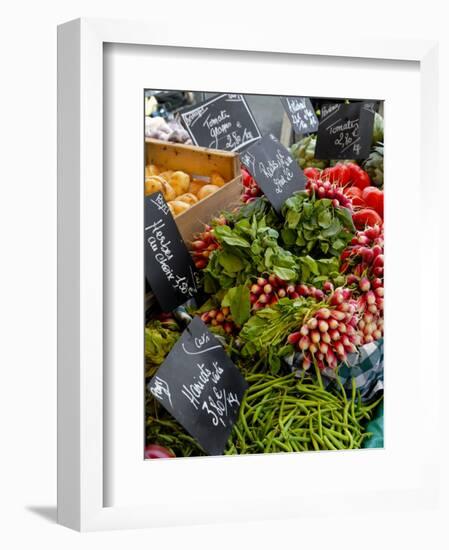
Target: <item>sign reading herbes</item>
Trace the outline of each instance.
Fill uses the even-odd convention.
[[[181,236],[162,193],[158,192],[145,197],[144,227],[145,249],[145,276],[161,307],[165,311],[171,311],[197,294],[197,274],[189,252]]]
[[[348,104],[331,104],[323,105],[321,109],[321,116],[317,136],[315,158],[320,159],[363,159],[369,156],[372,138],[374,119],[374,102],[355,102]]]
[[[181,112],[181,118],[193,142],[197,145],[215,149],[230,151],[237,151],[260,138],[260,132],[243,94],[221,94]]]
[[[282,104],[292,124],[295,133],[300,134],[315,132],[318,129],[319,123],[318,119],[315,113],[310,99],[306,97],[280,97]]]
[[[194,317],[147,386],[148,390],[178,421],[198,442],[209,455],[219,455],[223,453],[233,425],[236,421],[244,393],[248,386],[240,371],[231,360],[218,340],[207,328],[199,317]]]
[[[302,171],[287,149],[271,134],[269,134],[250,147],[240,155],[241,161],[251,174],[254,179],[261,188],[276,211],[280,212],[284,203],[294,192],[302,190],[305,188],[306,179]]]

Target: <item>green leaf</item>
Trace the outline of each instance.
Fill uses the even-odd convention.
[[[291,280],[295,280],[297,275],[295,271],[291,269],[283,267],[275,266],[273,266],[273,270],[274,274],[280,278],[280,279],[288,281]]]
[[[306,264],[302,264],[301,271],[301,280],[302,282],[306,282],[309,281],[310,275],[310,270]]]
[[[306,245],[306,242],[301,231],[298,231],[298,232],[295,244],[302,247]]]
[[[329,274],[334,271],[338,272],[339,265],[339,261],[338,258],[333,257],[335,258],[329,258],[316,260],[317,265],[320,273],[325,275]]]
[[[316,286],[319,283],[325,282],[325,281],[329,280],[329,279],[328,275],[322,275],[320,276],[314,277],[313,282]]]
[[[314,233],[317,228],[317,221],[315,217],[311,217],[309,220],[305,221],[304,222],[302,225],[303,228],[308,231]]]
[[[333,249],[339,252],[343,249],[345,248],[346,244],[343,240],[339,239],[335,239],[337,240],[333,241],[332,246]]]
[[[341,230],[341,225],[338,219],[334,219],[331,223],[329,227],[323,230],[322,233],[323,237],[331,237],[337,235]]]
[[[230,273],[234,273],[239,271],[243,269],[244,265],[243,261],[237,256],[229,252],[222,250],[217,256],[218,262],[225,270]]]
[[[247,240],[240,236],[236,235],[230,227],[223,225],[225,226],[217,226],[214,230],[215,237],[220,241],[224,242],[229,245],[238,247],[249,248],[251,244]]]
[[[294,245],[297,237],[297,235],[294,229],[289,228],[285,228],[281,230],[281,235],[284,242],[287,246],[291,246]]]
[[[330,211],[326,209],[326,210],[321,211],[318,215],[318,223],[321,227],[327,229],[330,225],[332,220],[332,216]]]
[[[206,273],[204,279],[204,284],[203,282],[204,290],[207,294],[213,294],[218,291],[219,287],[217,283],[210,273]]]
[[[308,241],[315,241],[315,232],[312,230],[310,230],[304,229],[303,234],[305,240]]]
[[[251,253],[256,256],[261,254],[263,251],[263,249],[261,245],[258,241],[253,241],[251,245]]]
[[[242,326],[250,316],[250,289],[245,285],[230,288],[222,302],[223,307],[228,306],[231,310],[231,314],[235,323]]]
[[[307,266],[311,273],[315,275],[319,275],[319,272],[317,264],[315,260],[311,257],[307,255],[300,258],[301,263],[307,265]]]
[[[342,207],[340,207],[335,209],[337,215],[342,222],[345,227],[349,229],[354,233],[355,233],[355,228],[352,217],[351,213],[348,208]]]
[[[237,231],[240,234],[242,234],[251,238],[255,238],[255,233],[248,219],[242,219],[235,224],[234,231],[234,235]]]
[[[264,261],[265,265],[267,269],[271,267],[272,265],[272,259],[274,252],[272,248],[268,248],[265,250]]]
[[[328,253],[329,249],[329,243],[327,242],[321,242],[320,247],[323,253],[326,254]]]
[[[309,202],[304,204],[303,209],[304,215],[306,218],[310,218],[310,217],[313,213],[313,205]]]
[[[326,199],[320,199],[315,202],[315,209],[326,209],[330,207],[332,203],[332,200],[330,199],[324,198]]]

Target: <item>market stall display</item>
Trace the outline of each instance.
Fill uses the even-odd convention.
[[[251,154],[237,154],[215,150],[206,154],[202,148],[182,145],[181,154],[174,154],[173,145],[147,139],[145,194],[162,193],[176,221],[198,272],[198,296],[168,314],[154,311],[145,329],[146,381],[150,389],[157,372],[193,320],[200,318],[248,383],[223,454],[235,454],[352,449],[381,446],[383,386],[384,283],[383,178],[383,120],[377,112],[370,130],[371,151],[365,159],[315,159],[316,138],[312,133],[291,146],[291,158],[281,157],[281,175],[268,156],[265,165],[250,166]],[[148,390],[146,398],[146,458],[199,456],[206,452],[187,429],[182,417],[179,422]],[[289,189],[283,184],[299,180],[289,167],[292,156],[304,182]],[[211,400],[218,420],[224,416],[225,401]],[[271,193],[270,182],[287,193],[282,202]],[[255,177],[262,169],[264,194]],[[200,390],[195,381],[193,387],[201,394],[209,381],[204,378]],[[373,442],[368,426],[376,426],[376,438]]]

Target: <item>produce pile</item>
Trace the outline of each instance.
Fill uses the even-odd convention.
[[[190,242],[192,257],[202,277],[202,287],[207,300],[187,310],[191,316],[198,315],[221,340],[226,350],[245,377],[249,385],[225,452],[235,454],[361,448],[369,437],[366,427],[382,397],[377,394],[372,402],[363,401],[353,377],[349,390],[343,386],[338,375],[339,368],[359,353],[361,346],[383,341],[384,304],[383,155],[381,120],[377,116],[371,156],[361,166],[355,162],[328,162],[314,159],[314,136],[308,136],[293,146],[292,152],[308,178],[305,190],[295,194],[286,201],[280,216],[275,212],[250,174],[242,167],[242,205],[211,220]],[[147,420],[146,441],[149,455],[159,455],[161,445],[167,456],[188,456],[204,454],[196,442],[151,396],[147,396],[146,412]],[[149,322],[147,338],[154,343],[146,348],[148,379],[152,376],[182,332],[173,316]],[[326,373],[331,369],[337,384],[327,384]]]
[[[221,175],[217,172],[213,172],[209,178],[198,179],[181,170],[166,170],[154,164],[150,164],[145,167],[145,195],[149,195],[161,191],[174,217],[184,212],[201,200],[216,192],[227,183]]]
[[[177,143],[191,144],[192,142],[188,133],[178,121],[174,119],[167,121],[163,118],[158,116],[147,116],[145,119],[145,137]]]

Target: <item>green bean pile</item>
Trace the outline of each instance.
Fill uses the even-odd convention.
[[[317,368],[317,377],[313,378],[309,375],[305,375],[301,378],[296,378],[294,373],[282,377],[269,375],[265,373],[249,374],[246,378],[250,386],[243,400],[238,420],[234,426],[226,454],[243,454],[321,450],[361,449],[363,439],[372,435],[364,430],[364,421],[370,419],[373,410],[379,401],[368,405],[363,405],[360,396],[356,391],[355,382],[353,378],[352,394],[348,396],[338,379],[335,393],[325,390]]]

